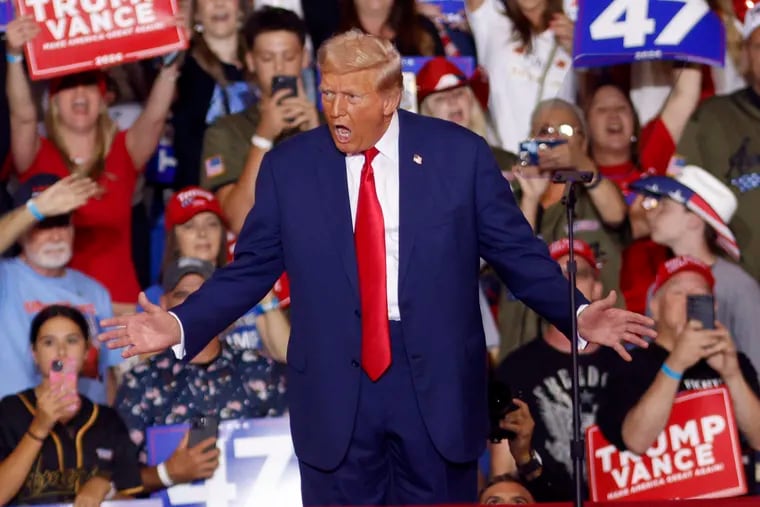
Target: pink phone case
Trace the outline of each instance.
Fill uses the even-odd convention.
[[[53,360],[49,375],[50,387],[63,386],[64,390],[69,392],[76,393],[77,391],[77,381],[76,360],[72,358],[67,358],[60,360]]]

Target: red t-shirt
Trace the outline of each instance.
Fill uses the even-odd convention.
[[[132,258],[131,243],[131,222],[132,200],[138,173],[126,147],[126,130],[116,134],[105,162],[105,169],[97,181],[105,190],[101,198],[93,198],[74,212],[73,223],[75,227],[74,252],[69,267],[79,270],[99,281],[108,289],[114,302],[123,303],[135,303],[140,290]],[[43,137],[37,154],[31,166],[18,177],[23,182],[36,174],[47,173],[63,177],[70,174],[60,153],[53,143]]]
[[[615,183],[623,192],[626,202],[630,206],[636,197],[627,187],[633,182],[639,179],[644,173],[664,175],[676,148],[672,138],[664,123],[657,117],[642,129],[639,140],[640,168],[629,162],[614,166],[600,166],[599,171],[606,177]],[[636,240],[623,251],[621,268],[620,285],[628,309],[640,313],[645,313],[647,290],[653,282],[659,265],[668,258],[667,248],[656,244],[646,237]]]

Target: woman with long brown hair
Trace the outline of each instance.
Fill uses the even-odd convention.
[[[155,151],[164,128],[178,75],[176,64],[165,67],[159,72],[147,101],[140,115],[128,130],[119,131],[109,116],[105,99],[105,75],[99,71],[68,75],[51,81],[49,89],[50,100],[45,116],[47,138],[39,135],[37,110],[23,67],[22,47],[40,33],[40,28],[31,16],[23,16],[12,21],[7,28],[7,91],[10,107],[12,161],[20,180],[24,181],[39,173],[50,173],[62,177],[72,174],[87,176],[100,185],[101,193],[74,213],[75,237],[74,253],[70,266],[91,276],[106,286],[111,295],[116,313],[134,310],[139,288],[131,253],[131,219],[132,199],[138,175]]]
[[[400,53],[405,56],[441,56],[445,55],[443,46],[435,26],[425,17],[417,13],[415,0],[341,0],[341,9],[340,32],[355,29],[393,41]]]
[[[528,136],[530,129],[530,117],[537,104],[543,100],[559,98],[575,103],[575,86],[572,77],[572,50],[574,23],[563,13],[563,0],[466,0],[468,18],[476,44],[480,64],[487,70],[490,82],[490,111],[499,136],[502,148],[508,151],[517,152],[519,143]]]
[[[172,109],[173,142],[177,165],[174,187],[178,189],[186,186],[199,184],[203,139],[206,128],[221,116],[242,111],[254,101],[254,92],[248,81],[244,65],[246,49],[245,40],[239,34],[247,11],[242,0],[192,0],[193,34],[188,52],[181,66],[177,99]]]

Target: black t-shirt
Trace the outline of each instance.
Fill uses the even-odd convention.
[[[627,414],[636,404],[653,383],[655,378],[670,352],[656,343],[651,343],[647,349],[636,349],[631,352],[632,362],[621,362],[610,378],[605,395],[601,401],[601,406],[597,421],[604,436],[621,450],[626,449],[622,436],[622,424]],[[724,384],[718,373],[702,360],[684,372],[678,392],[717,387]],[[760,388],[756,371],[747,357],[739,352],[738,357],[740,369],[745,380],[756,396],[760,397]]]
[[[44,443],[22,487],[9,504],[39,504],[69,502],[75,498],[78,488],[94,476],[102,476],[113,482],[117,491],[127,495],[132,495],[142,490],[142,486],[137,452],[122,421],[114,410],[105,406],[95,404],[82,396],[82,406],[76,416],[65,425],[57,423]],[[33,388],[4,398],[0,402],[0,460],[6,459],[13,451],[28,430],[35,413],[36,397]]]
[[[508,355],[496,370],[496,379],[510,386],[513,396],[518,397],[527,403],[535,423],[532,446],[541,456],[543,460],[556,463],[550,468],[556,476],[552,480],[557,484],[572,485],[572,459],[570,455],[570,442],[572,438],[572,382],[571,355],[557,350],[539,336]],[[580,376],[579,381],[581,404],[581,422],[583,430],[594,424],[600,397],[607,383],[610,373],[624,362],[615,352],[607,348],[600,348],[592,353],[579,355]],[[572,488],[567,488],[567,497],[554,500],[570,500],[573,496]]]
[[[220,116],[241,111],[250,104],[251,98],[241,98],[228,89],[223,89],[212,76],[203,69],[189,52],[183,63],[177,85],[177,98],[172,110],[173,144],[177,165],[174,188],[180,189],[190,185],[199,185],[202,149],[204,136],[207,127]],[[232,65],[221,63],[228,87],[238,85],[246,87],[243,71]],[[215,104],[215,95],[220,95],[222,104]],[[244,152],[240,157],[245,157]]]

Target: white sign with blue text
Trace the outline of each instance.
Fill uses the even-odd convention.
[[[297,507],[302,505],[300,491],[300,479],[297,460],[293,449],[288,417],[225,421],[220,424],[217,446],[220,451],[219,466],[211,479],[190,484],[177,485],[156,494],[163,500],[164,507],[261,507]],[[167,459],[173,453],[188,428],[188,424],[148,428],[147,447],[149,464],[154,465]]]

